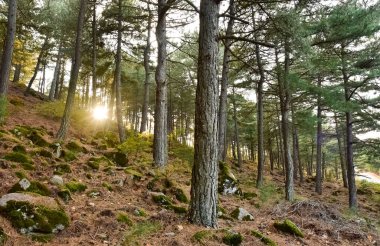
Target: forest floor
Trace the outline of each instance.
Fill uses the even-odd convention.
[[[60,122],[55,118],[41,116],[38,106],[47,103],[33,96],[25,97],[19,87],[11,86],[9,92],[10,106],[6,124],[2,128],[2,135],[0,145],[0,159],[10,152],[15,145],[23,145],[35,164],[35,170],[25,170],[19,165],[2,159],[0,170],[0,196],[4,195],[19,179],[20,173],[24,173],[29,179],[41,182],[52,191],[52,196],[58,199],[71,220],[70,226],[56,235],[51,241],[45,244],[35,241],[14,229],[4,214],[0,217],[0,225],[8,237],[6,245],[22,246],[27,245],[169,245],[175,246],[200,245],[223,245],[223,238],[229,233],[240,233],[244,238],[241,245],[265,245],[260,239],[252,235],[253,230],[258,231],[280,245],[379,245],[380,211],[380,193],[367,184],[359,185],[359,211],[355,214],[348,209],[348,192],[340,183],[332,181],[324,182],[322,195],[317,195],[314,191],[314,183],[312,178],[307,178],[303,184],[296,182],[296,201],[292,203],[284,202],[283,191],[284,178],[279,171],[266,174],[264,188],[255,189],[255,164],[251,162],[244,162],[242,170],[232,167],[233,172],[239,181],[241,190],[250,196],[220,195],[219,204],[224,213],[219,219],[219,229],[208,229],[189,224],[185,213],[178,213],[153,201],[151,190],[161,191],[171,198],[176,206],[187,207],[187,203],[178,201],[173,194],[173,188],[183,190],[188,198],[190,193],[191,167],[185,152],[188,148],[170,142],[169,164],[165,170],[157,170],[152,167],[151,146],[142,145],[138,142],[131,142],[129,146],[129,163],[126,169],[101,163],[99,169],[89,167],[89,158],[100,157],[115,149],[111,147],[105,148],[99,145],[99,140],[82,134],[82,130],[77,128],[70,131],[67,141],[76,140],[84,150],[75,154],[75,159],[67,162],[61,158],[45,157],[35,154],[40,147],[34,145],[26,138],[15,136],[12,131],[18,126],[30,126],[46,133],[43,137],[52,144]],[[71,173],[60,173],[66,183],[75,180],[88,186],[85,191],[72,193],[72,199],[64,203],[57,195],[59,188],[49,182],[61,164],[69,164]],[[304,234],[304,238],[280,232],[274,226],[274,222],[289,219],[298,225]],[[231,218],[230,213],[239,206],[252,213],[253,221],[241,221]]]

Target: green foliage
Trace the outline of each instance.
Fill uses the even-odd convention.
[[[253,236],[261,240],[265,245],[272,246],[277,246],[277,244],[272,240],[265,236],[260,232],[255,230],[252,230],[251,233]]]
[[[74,152],[67,150],[62,150],[62,156],[65,161],[68,162],[72,161],[76,159],[76,154]]]
[[[205,241],[213,236],[213,232],[209,230],[201,230],[203,231],[199,231],[195,233],[192,237],[193,240],[203,245],[207,245],[207,243]]]
[[[279,193],[278,192],[278,188],[275,184],[271,183],[269,183],[262,186],[259,191],[259,196],[260,200],[264,203],[268,201],[269,199],[278,198]]]
[[[169,153],[172,157],[180,159],[187,162],[190,165],[192,165],[194,161],[194,149],[175,140],[171,140],[169,147]]]
[[[153,201],[158,204],[165,206],[171,206],[172,204],[172,203],[171,199],[164,195],[160,195],[160,194],[158,195],[152,195]]]
[[[141,238],[146,237],[152,234],[156,233],[161,229],[161,225],[159,222],[153,221],[145,221],[136,224],[132,226],[125,236],[124,240],[125,244],[123,245],[137,245]]]
[[[116,147],[119,142],[119,139],[116,133],[111,131],[100,131],[102,132],[97,132],[94,138],[97,139],[101,140],[105,143],[107,147],[112,147],[110,148]]]
[[[25,190],[19,184],[21,180],[19,182],[12,186],[12,187],[8,192],[8,193],[23,192],[25,191],[34,193],[39,194],[45,196],[50,196],[51,194],[51,192],[47,186],[37,181],[31,181],[27,180],[30,182],[30,186]]]
[[[73,181],[72,181],[70,182],[65,184],[65,187],[71,192],[82,192],[86,190],[87,188],[88,187],[84,184],[79,182]]]
[[[188,203],[189,201],[189,200],[184,191],[180,188],[174,188],[174,190],[173,191],[177,200],[184,203]]]
[[[304,236],[303,232],[299,229],[297,225],[290,220],[288,219],[283,220],[285,221],[280,222],[278,221],[274,223],[274,227],[279,230],[283,232],[297,236],[303,238]]]
[[[241,244],[243,240],[243,236],[239,233],[235,233],[227,232],[225,236],[222,239],[223,243],[227,245],[236,246],[242,245]]]
[[[53,156],[52,152],[51,152],[47,150],[43,149],[39,151],[39,155],[43,157],[50,158],[54,157]]]
[[[126,141],[117,147],[121,152],[131,154],[136,154],[140,152],[151,152],[152,141],[152,137],[150,135],[140,134],[136,134],[128,137]]]
[[[129,168],[128,168],[124,170],[125,172],[126,173],[130,175],[132,175],[133,179],[136,180],[141,180],[141,179],[143,176],[143,174],[133,169]]]
[[[16,162],[21,164],[22,167],[26,170],[34,170],[34,166],[30,157],[22,153],[18,152],[13,152],[6,154],[4,157],[5,160]]]
[[[15,152],[17,152],[25,154],[27,153],[26,148],[22,145],[17,145],[15,146],[11,149]]]
[[[59,164],[55,166],[55,169],[54,174],[60,174],[69,173],[73,172],[71,170],[71,168],[69,164]]]
[[[117,221],[123,223],[127,224],[129,226],[133,226],[134,223],[133,222],[129,217],[128,214],[124,213],[119,213],[117,216]]]
[[[83,150],[83,146],[82,148],[81,144],[76,141],[71,141],[67,143],[66,146],[67,149],[75,153],[80,152],[84,151]]]

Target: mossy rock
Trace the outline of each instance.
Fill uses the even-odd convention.
[[[7,236],[3,229],[3,228],[0,227],[0,246],[6,245],[5,244],[6,242],[8,237]]]
[[[117,216],[117,221],[121,223],[128,224],[126,225],[132,226],[134,224],[132,220],[132,219],[129,218],[128,214],[124,213],[119,213]]]
[[[128,168],[124,170],[126,174],[128,174],[132,176],[133,178],[133,180],[141,180],[143,176],[143,174],[133,169],[129,168]]]
[[[180,188],[175,188],[174,187],[173,192],[177,200],[183,203],[188,203],[189,201],[189,200],[184,191]]]
[[[105,156],[111,160],[118,166],[124,167],[128,166],[128,161],[129,163],[128,157],[126,153],[123,153],[119,151],[116,151],[112,152],[108,152],[104,154]]]
[[[63,188],[61,190],[57,192],[58,197],[60,197],[64,202],[68,202],[68,201],[72,200],[71,193],[69,189]]]
[[[154,202],[160,205],[165,206],[172,206],[172,202],[171,199],[163,194],[152,194],[152,198]]]
[[[34,166],[30,157],[22,153],[18,152],[13,152],[5,155],[4,158],[6,160],[15,162],[20,163],[22,167],[26,170],[34,170]]]
[[[260,232],[258,231],[254,230],[250,232],[252,233],[251,234],[255,237],[257,238],[266,245],[271,246],[277,246],[277,244],[272,240],[265,236]]]
[[[112,185],[106,182],[103,182],[102,185],[104,187],[108,190],[111,191],[113,191],[113,189]]]
[[[42,147],[47,147],[51,144],[41,135],[41,133],[35,130],[33,130],[27,137],[34,143],[32,144]]]
[[[243,236],[239,233],[237,233],[227,232],[225,236],[222,239],[223,243],[227,245],[234,246],[240,246],[243,241]]]
[[[76,154],[74,152],[67,150],[62,150],[61,153],[61,157],[67,162],[68,162],[72,161],[76,159]]]
[[[30,192],[38,194],[45,196],[50,196],[51,194],[51,192],[47,186],[37,181],[29,181],[28,179],[24,178],[19,181],[19,182],[12,186],[12,187],[8,192],[8,193],[23,192]]]
[[[55,169],[54,174],[58,174],[60,175],[66,173],[70,173],[72,172],[71,167],[69,164],[59,164],[54,167]]]
[[[100,166],[100,161],[97,160],[99,159],[91,158],[90,158],[87,163],[87,166],[94,170],[99,170]]]
[[[74,193],[77,192],[82,192],[86,190],[87,188],[88,187],[84,184],[80,182],[72,181],[70,182],[65,184],[65,186],[69,191]]]
[[[69,142],[64,146],[67,148],[67,149],[75,153],[82,152],[83,152],[83,148],[81,144],[79,142],[75,141],[71,141]]]
[[[303,238],[304,236],[303,232],[301,231],[295,223],[288,219],[283,220],[285,221],[280,222],[276,222],[274,223],[274,227],[280,231],[282,231],[282,232],[298,236],[299,237]]]
[[[11,193],[3,196],[0,200],[0,212],[7,218],[8,218],[14,227],[24,234],[36,232],[39,233],[56,233],[66,228],[69,224],[69,219],[65,212],[53,198],[30,193]]]
[[[238,185],[238,181],[231,171],[227,163],[220,161],[219,164],[219,175],[218,179],[219,181],[218,186],[218,190],[220,194],[227,195],[232,194],[241,195],[241,189],[239,189]]]
[[[26,148],[22,145],[17,145],[15,146],[11,149],[15,152],[17,152],[25,154],[27,153]]]
[[[53,158],[53,156],[52,152],[48,151],[44,149],[43,149],[39,151],[38,154],[43,157],[49,158]]]
[[[186,214],[188,210],[187,209],[187,208],[179,206],[171,205],[169,205],[168,208],[169,209],[173,210],[175,213],[180,214]]]
[[[231,217],[238,220],[243,221],[251,221],[253,220],[253,216],[246,210],[243,208],[238,207],[231,213]]]

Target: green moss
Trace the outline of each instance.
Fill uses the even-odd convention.
[[[266,237],[261,233],[258,231],[253,230],[252,232],[251,230],[251,234],[255,237],[261,240],[265,245],[272,246],[277,246],[277,244],[272,240],[267,237]]]
[[[22,179],[27,177],[27,175],[22,171],[16,171],[15,174],[19,179]]]
[[[139,245],[139,242],[141,238],[146,238],[150,235],[154,233],[157,233],[161,228],[161,224],[158,222],[154,221],[154,222],[149,221],[145,221],[136,224],[132,226],[125,236],[124,241],[127,242],[127,245]]]
[[[194,150],[193,148],[186,145],[182,144],[176,140],[171,140],[169,148],[170,152],[169,156],[170,155],[175,158],[177,158],[188,163],[188,165],[192,165],[194,161]]]
[[[145,217],[148,215],[146,211],[145,210],[141,208],[136,208],[134,212],[136,216]]]
[[[0,246],[6,245],[5,244],[7,240],[7,236],[3,229],[3,228],[0,227]]]
[[[4,159],[10,161],[16,162],[22,164],[28,164],[32,165],[32,161],[30,157],[22,153],[18,152],[11,152],[13,153],[9,153],[4,156]]]
[[[151,152],[152,140],[149,136],[141,134],[134,134],[130,136],[129,136],[126,141],[116,147],[123,153],[134,154],[135,154],[143,152]]]
[[[40,132],[33,130],[27,137],[36,145],[42,147],[47,147],[51,144],[46,140],[44,139]]]
[[[124,213],[119,213],[117,216],[117,221],[123,223],[128,224],[126,225],[132,226],[134,224],[132,220],[129,218],[128,214]]]
[[[272,199],[278,197],[279,195],[276,185],[270,183],[265,185],[260,188],[259,197],[261,201],[261,202],[265,203],[266,202],[270,199]]]
[[[84,184],[79,182],[73,181],[72,181],[70,182],[65,184],[65,187],[71,192],[82,192],[86,190],[87,188],[88,187]]]
[[[57,232],[63,226],[65,229],[69,224],[69,219],[63,210],[54,209],[50,209],[46,207],[42,206],[34,206],[27,202],[15,201],[8,201],[6,207],[2,209],[2,211],[6,217],[10,220],[13,226],[17,228],[22,232],[31,232],[50,233]]]
[[[69,202],[67,201],[72,200],[71,193],[69,189],[66,189],[65,188],[61,189],[60,191],[58,191],[57,195],[65,202]]]
[[[179,188],[175,188],[174,190],[174,194],[177,200],[184,203],[188,203],[189,201],[188,197],[185,194],[183,190]]]
[[[141,179],[143,176],[143,174],[135,170],[128,168],[124,170],[125,172],[126,173],[130,175],[132,175],[133,179],[136,180],[141,180]]]
[[[32,240],[37,242],[46,243],[50,242],[54,237],[54,235],[53,234],[39,233],[31,233],[27,234],[32,238]]]
[[[43,157],[50,158],[54,157],[53,156],[53,154],[51,152],[44,149],[43,149],[39,151],[39,155]]]
[[[25,147],[21,145],[17,145],[15,146],[11,149],[15,152],[17,152],[21,153],[26,154],[27,152]]]
[[[166,206],[172,206],[172,201],[167,196],[163,195],[153,195],[152,197],[154,202],[161,205]]]
[[[107,182],[103,182],[102,185],[104,187],[108,190],[111,191],[113,191],[113,189],[112,185]]]
[[[205,241],[211,237],[213,236],[213,235],[212,231],[208,230],[197,231],[192,237],[192,241],[193,240],[203,245],[207,244],[206,243]]]
[[[227,232],[227,233],[222,239],[223,243],[227,244],[225,245],[237,246],[241,244],[243,240],[243,236],[239,233],[235,233]]]
[[[68,162],[72,161],[76,159],[76,154],[74,152],[67,150],[62,150],[62,155],[61,155],[66,162]]]
[[[256,197],[257,197],[257,194],[252,192],[244,192],[243,195],[243,199],[250,200],[251,200]]]
[[[71,141],[67,143],[66,146],[67,149],[75,153],[82,152],[83,150],[83,148],[80,143],[79,143],[75,141]]]
[[[51,191],[49,190],[47,186],[39,182],[35,181],[30,181],[26,179],[21,179],[20,181],[13,186],[12,187],[8,192],[9,193],[21,192],[25,192],[25,191],[34,193],[39,194],[45,196],[49,196],[51,195]],[[27,180],[27,182],[30,182],[30,186],[25,190],[21,187],[20,182],[24,181],[22,180]]]
[[[219,205],[217,205],[217,212],[223,212],[221,213],[226,214],[227,213],[225,209]]]
[[[304,236],[303,232],[297,227],[297,225],[290,220],[288,219],[283,220],[285,221],[279,222],[275,222],[274,225],[275,228],[285,233],[287,233],[295,235],[299,237],[303,238]]]
[[[91,169],[95,170],[99,170],[100,166],[100,165],[99,161],[93,160],[90,159],[87,163],[87,167],[88,165]]]
[[[171,205],[167,207],[175,212],[175,213],[180,214],[186,214],[188,210],[187,209],[187,208],[179,206]]]
[[[55,166],[55,172],[53,173],[58,174],[71,173],[71,171],[72,173],[71,168],[69,164],[59,164]]]
[[[107,131],[103,131],[101,132],[97,132],[95,136],[95,139],[100,139],[104,141],[104,144],[107,150],[107,146],[113,148],[119,143],[119,139],[117,135],[115,132]]]

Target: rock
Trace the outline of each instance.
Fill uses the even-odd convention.
[[[240,195],[241,191],[238,186],[238,182],[237,180],[226,163],[220,161],[219,166],[219,179],[218,190],[221,194],[226,195],[232,194],[236,194]]]
[[[69,150],[75,153],[82,152],[83,152],[83,148],[79,142],[73,141],[71,141],[67,143],[65,147]]]
[[[57,175],[54,175],[50,180],[51,183],[58,186],[62,186],[64,183],[64,181],[62,177]]]
[[[12,186],[12,188],[8,191],[9,193],[22,192],[30,192],[46,196],[49,196],[51,193],[51,191],[43,184],[39,182],[35,181],[30,181],[26,178],[22,178],[19,182]]]
[[[32,144],[42,147],[48,147],[49,145],[49,144],[39,132],[35,130],[33,130],[27,137],[34,143]]]
[[[61,143],[54,143],[53,146],[54,151],[54,155],[56,158],[60,158],[62,154],[62,148],[60,144]]]
[[[67,203],[70,200],[72,200],[71,194],[70,190],[69,190],[65,188],[61,189],[60,192],[59,190],[57,194],[63,201]]]
[[[286,219],[282,222],[275,222],[274,225],[275,228],[283,232],[295,235],[299,237],[303,238],[304,236],[303,232],[297,227],[297,225],[290,220],[288,219]]]
[[[53,198],[30,193],[10,193],[0,197],[0,211],[5,217],[9,219],[13,226],[19,230],[23,234],[35,232],[38,233],[56,233],[66,228],[69,224],[69,218],[57,202]]]
[[[224,236],[222,240],[226,245],[237,246],[241,245],[242,241],[243,241],[243,237],[240,233],[232,232],[228,231],[225,236]]]
[[[184,229],[182,225],[177,225],[176,228],[178,231],[182,231]]]
[[[104,154],[105,156],[115,162],[116,165],[119,166],[125,167],[128,166],[128,158],[127,154],[123,153],[119,151],[114,151],[116,152],[108,152]]]
[[[253,217],[248,211],[243,208],[239,207],[240,208],[236,208],[231,214],[231,218],[232,217],[241,221],[252,221],[254,219]]]
[[[176,234],[174,232],[169,232],[164,234],[167,236],[172,237],[174,237]]]

